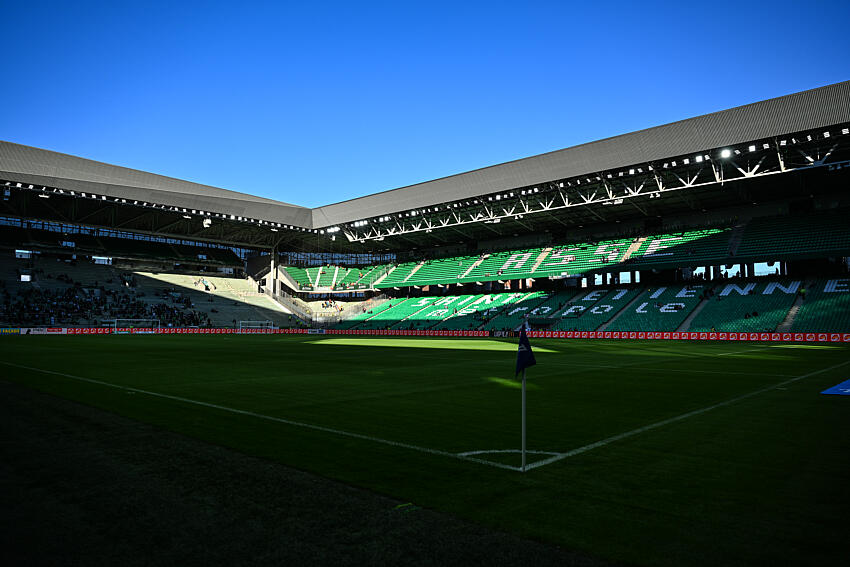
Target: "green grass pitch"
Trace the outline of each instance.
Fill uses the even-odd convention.
[[[850,378],[850,348],[842,345],[532,340],[538,364],[528,371],[528,440],[531,463],[554,456],[554,461],[522,474],[510,468],[518,466],[520,431],[520,389],[513,377],[516,341],[489,339],[439,339],[277,335],[273,336],[160,336],[2,337],[0,374],[6,379],[162,427],[468,519],[481,524],[612,560],[641,565],[843,564],[848,556],[850,489],[850,397],[819,395],[820,391]],[[489,463],[457,458],[466,453]]]

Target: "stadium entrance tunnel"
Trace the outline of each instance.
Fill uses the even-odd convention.
[[[310,341],[306,344],[311,344],[325,346],[388,347],[457,350],[494,351],[507,351],[516,352],[517,347],[516,343],[482,339],[461,339],[457,338],[439,339],[397,338],[340,338],[326,338]],[[533,346],[534,352],[555,353],[559,351],[537,346]]]

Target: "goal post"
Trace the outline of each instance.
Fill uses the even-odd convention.
[[[277,328],[273,322],[269,320],[263,321],[244,321],[240,320],[238,323],[238,333],[251,332],[266,332]]]
[[[159,319],[125,319],[117,318],[112,323],[112,330],[113,334],[132,333],[136,334],[147,333],[157,333],[161,327]]]

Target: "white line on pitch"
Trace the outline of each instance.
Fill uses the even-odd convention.
[[[460,456],[467,456],[485,454],[519,454],[523,451],[519,449],[500,449],[498,450],[480,450],[457,453]],[[561,453],[554,451],[547,451],[529,450],[525,453],[533,455],[537,454],[550,455],[560,455]]]
[[[532,469],[559,461],[569,457],[575,456],[626,438],[704,413],[717,408],[723,407],[806,378],[820,374],[850,364],[850,360],[819,370],[795,377],[785,381],[702,408],[619,434],[610,437],[558,455],[550,458],[527,465],[526,470]]]
[[[682,373],[695,373],[712,374],[758,376],[781,377],[793,377],[796,376],[792,374],[772,373],[736,372],[734,371],[681,369],[663,368],[640,367],[639,370]],[[602,365],[586,363],[570,363],[570,366],[593,368],[606,368],[611,369],[622,368],[622,366],[612,365]]]
[[[317,425],[270,416],[253,412],[190,399],[111,383],[94,379],[2,361],[0,364],[42,373],[55,375],[126,391],[130,391],[157,397],[210,408],[288,425],[377,443],[472,462],[507,470],[520,471],[520,467],[516,467],[469,456],[375,437]]]

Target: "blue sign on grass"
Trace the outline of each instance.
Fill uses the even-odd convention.
[[[821,392],[821,394],[844,395],[850,396],[850,380],[847,380],[839,384]]]

